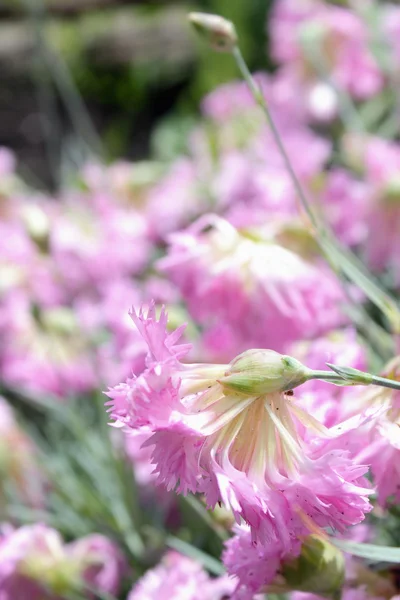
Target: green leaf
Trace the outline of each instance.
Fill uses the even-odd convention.
[[[213,574],[218,576],[224,574],[225,570],[221,562],[189,543],[171,535],[166,538],[167,546],[199,562],[209,571]]]
[[[345,552],[358,557],[364,558],[376,563],[383,562],[400,564],[400,547],[380,546],[372,544],[359,543],[351,541],[331,538],[333,544]]]

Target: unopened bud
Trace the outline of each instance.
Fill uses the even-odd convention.
[[[222,17],[217,15],[197,12],[191,12],[188,17],[190,22],[201,36],[210,44],[213,49],[223,52],[230,52],[237,45],[238,37],[233,23]]]
[[[252,349],[241,354],[232,361],[224,376],[219,381],[225,387],[241,393],[256,395],[287,391],[300,385],[309,379],[310,370],[294,358],[282,355],[272,350]]]
[[[284,564],[282,570],[282,574],[288,589],[306,592],[333,598],[340,597],[340,591],[344,583],[345,573],[345,562],[342,552],[325,538],[321,536],[313,534],[308,537],[303,543],[300,555],[293,560]]]

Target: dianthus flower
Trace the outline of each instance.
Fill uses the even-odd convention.
[[[167,600],[171,598],[182,600],[221,600],[229,596],[235,584],[226,576],[213,579],[205,572],[198,562],[174,552],[168,552],[164,557],[161,563],[154,568],[149,570],[132,588],[127,600]]]
[[[342,553],[330,543],[325,535],[317,533],[308,536],[300,541],[288,553],[280,544],[255,544],[252,540],[249,530],[245,527],[236,527],[235,535],[225,543],[225,548],[222,559],[229,575],[233,576],[236,586],[230,600],[253,600],[255,594],[262,593],[278,593],[287,592],[294,589],[318,592],[330,597],[335,595],[340,589],[343,583],[345,571],[345,564]]]
[[[90,535],[65,546],[57,531],[41,524],[35,524],[6,532],[0,539],[0,595],[3,600],[13,600],[27,598],[34,600],[55,600],[73,592],[85,592],[90,594],[86,587],[98,589],[99,592],[118,593],[123,575],[126,568],[126,562],[117,546],[102,535]]]
[[[307,256],[307,247],[303,257],[276,241],[277,232],[241,232],[224,220],[210,214],[202,218],[186,230],[171,236],[169,253],[159,263],[159,267],[176,283],[188,305],[191,315],[204,326],[207,337],[212,337],[213,330],[218,337],[224,329],[230,344],[225,351],[228,356],[251,347],[271,347],[279,351],[285,351],[287,344],[296,340],[313,338],[340,325],[345,319],[341,310],[343,295],[338,281],[325,265],[313,257]],[[302,243],[302,237],[307,238],[307,233],[299,230],[299,236],[294,236],[294,243]]]
[[[251,350],[233,360],[229,365],[185,364],[181,362],[191,346],[178,344],[183,328],[167,333],[167,320],[164,309],[157,320],[154,305],[147,312],[131,313],[133,320],[149,347],[145,371],[110,390],[107,404],[115,425],[127,430],[145,428],[154,432],[145,445],[153,447],[152,459],[159,482],[183,494],[199,492],[204,493],[208,506],[213,507],[220,501],[233,512],[238,522],[243,520],[250,525],[253,538],[270,543],[276,540],[288,551],[298,536],[308,530],[302,514],[320,527],[328,526],[342,530],[346,525],[359,523],[370,508],[368,500],[369,488],[363,477],[367,467],[354,465],[339,447],[324,453],[323,437],[335,435],[298,406],[289,390],[307,380],[308,370],[295,360],[270,350]],[[305,430],[309,439],[305,441]]]

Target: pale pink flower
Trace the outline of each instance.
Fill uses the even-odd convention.
[[[4,318],[3,333],[0,345],[0,374],[4,381],[10,386],[20,386],[35,393],[40,392],[49,392],[61,397],[66,397],[95,387],[97,378],[94,368],[93,358],[90,353],[88,341],[81,335],[76,317],[69,307],[63,306],[48,308],[30,302],[27,294],[21,290],[15,290],[7,295],[0,309],[0,323]]]
[[[400,144],[373,137],[366,143],[364,142],[362,159],[364,163],[366,181],[370,189],[369,209],[367,219],[367,225],[369,233],[366,243],[366,253],[371,267],[378,270],[391,269],[396,283],[400,283],[400,264],[399,260],[400,246],[400,210],[398,201],[400,194],[400,180],[399,176],[400,164]]]
[[[165,312],[157,320],[153,306],[148,313],[132,313],[132,318],[148,345],[147,368],[143,373],[110,390],[109,410],[116,426],[130,430],[144,427],[154,432],[144,446],[154,446],[152,459],[159,482],[181,493],[203,492],[210,508],[221,501],[232,511],[239,523],[242,519],[250,525],[253,537],[267,543],[277,540],[289,552],[296,538],[308,530],[301,517],[303,512],[320,527],[332,526],[341,530],[347,525],[360,522],[370,507],[367,498],[369,490],[363,476],[367,468],[354,465],[339,447],[324,451],[324,438],[334,436],[296,404],[283,390],[281,379],[278,387],[237,387],[232,379],[243,360],[267,361],[267,373],[270,360],[282,366],[283,357],[272,351],[254,350],[232,361],[230,365],[185,365],[180,362],[189,350],[187,345],[177,345],[182,328],[167,334]],[[304,430],[315,432],[311,442],[305,441]],[[285,379],[287,385],[293,385],[292,374],[290,381]]]
[[[370,188],[366,182],[356,178],[344,169],[337,168],[327,172],[323,191],[320,196],[320,203],[323,216],[333,229],[336,236],[345,244],[351,246],[357,246],[365,243],[368,238],[368,232],[367,217],[369,213],[370,205]]]
[[[88,536],[66,546],[57,531],[41,524],[35,524],[10,531],[0,538],[0,596],[2,600],[15,600],[29,597],[33,600],[57,600],[66,594],[76,591],[84,592],[89,598],[93,596],[90,591],[85,590],[85,584],[104,592],[118,593],[122,577],[126,568],[126,563],[118,547],[108,539],[100,535]]]
[[[166,273],[178,287],[188,306],[191,316],[205,327],[206,335],[216,327],[220,331],[224,326],[233,346],[227,349],[231,355],[252,347],[271,347],[279,351],[284,350],[288,343],[298,339],[315,337],[337,326],[346,320],[341,310],[343,300],[342,291],[336,278],[324,264],[314,259],[303,258],[277,242],[273,227],[279,228],[279,223],[271,224],[272,230],[248,233],[239,231],[227,222],[215,216],[205,216],[183,232],[170,236],[170,248],[166,257],[159,262],[160,269]]]
[[[142,271],[148,261],[151,248],[145,216],[136,211],[113,203],[113,198],[102,193],[91,196],[64,196],[63,201],[63,209],[52,224],[50,238],[50,251],[57,267],[62,276],[63,285],[74,294],[92,290],[106,281]]]
[[[200,192],[201,180],[197,164],[186,158],[180,158],[160,181],[149,190],[146,206],[146,214],[150,233],[153,239],[162,239],[165,235],[186,225],[203,211],[207,204]]]
[[[164,557],[159,565],[148,571],[133,587],[126,600],[168,600],[172,598],[176,600],[222,600],[226,597],[230,597],[230,593],[233,589],[233,582],[226,576],[213,579],[204,571],[201,565],[192,559],[183,556],[175,552],[170,551]]]
[[[330,363],[349,366],[361,370],[367,370],[367,359],[365,347],[361,344],[354,329],[350,327],[342,330],[335,330],[322,337],[309,341],[300,341],[293,344],[289,353],[313,370],[326,370],[326,363]],[[358,387],[336,386],[317,380],[312,380],[302,385],[297,394],[300,405],[323,423],[329,427],[339,424],[343,420],[356,414],[354,407],[360,392]]]
[[[350,10],[317,0],[307,0],[300,2],[296,0],[283,0],[275,3],[270,27],[272,42],[272,51],[275,58],[279,63],[290,63],[296,66],[305,81],[321,79],[320,69],[324,71],[324,75],[330,77],[338,87],[345,90],[355,98],[361,100],[369,98],[381,90],[385,82],[385,78],[369,46],[369,32],[361,17]],[[303,45],[306,38],[314,53],[315,64],[305,50]],[[356,71],[358,76],[354,77]]]
[[[207,95],[202,102],[203,114],[214,121],[216,125],[221,126],[227,123],[231,123],[233,127],[240,128],[241,122],[251,124],[255,122],[261,125],[262,121],[256,117],[260,113],[246,83],[242,81],[233,81],[219,86]],[[264,95],[273,116],[277,121],[280,127],[289,128],[298,127],[305,124],[307,113],[305,105],[300,102],[298,97],[293,94],[293,80],[289,78],[279,70],[274,76],[261,72],[254,74],[254,78]]]

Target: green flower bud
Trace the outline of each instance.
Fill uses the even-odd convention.
[[[340,598],[340,594],[345,578],[345,562],[342,552],[325,538],[312,534],[303,543],[300,556],[293,560],[284,564],[282,571],[283,577],[287,585],[288,589],[307,592],[331,598]]]
[[[191,12],[188,17],[190,22],[201,36],[209,43],[214,50],[225,52],[231,52],[236,45],[238,40],[236,31],[233,23],[217,15],[197,12]]]
[[[260,395],[287,391],[302,384],[308,380],[311,371],[301,363],[292,357],[282,355],[272,350],[252,349],[241,354],[232,361],[224,376],[218,381],[226,388],[238,392],[250,395]]]

